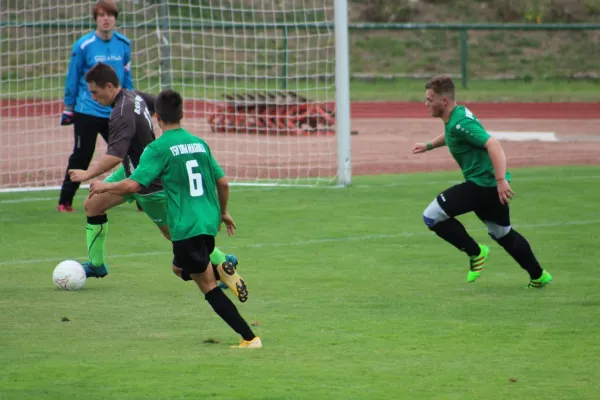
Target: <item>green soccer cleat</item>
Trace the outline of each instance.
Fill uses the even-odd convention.
[[[81,264],[85,271],[87,279],[88,278],[92,277],[101,278],[105,277],[108,273],[108,269],[105,265],[97,266],[93,266],[91,262],[89,261],[88,261]]]
[[[480,255],[470,257],[470,269],[467,276],[467,282],[473,282],[480,276],[482,271],[483,271],[484,265],[489,255],[489,247],[485,245],[479,245],[480,249]]]
[[[533,288],[540,289],[547,285],[551,283],[552,279],[552,277],[550,273],[544,270],[540,278],[530,280],[529,284],[528,284],[527,288]]]

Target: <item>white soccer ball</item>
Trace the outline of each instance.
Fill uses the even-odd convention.
[[[82,288],[86,281],[86,274],[84,268],[79,262],[71,260],[65,260],[58,264],[53,271],[53,282],[58,289],[69,290],[78,290]]]

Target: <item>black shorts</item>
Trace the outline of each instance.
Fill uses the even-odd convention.
[[[508,204],[504,204],[500,203],[497,187],[483,187],[478,185],[471,181],[467,181],[451,187],[437,196],[437,200],[440,206],[449,217],[455,217],[470,212],[474,212],[480,220],[492,222],[498,225],[506,227],[510,226],[510,216]]]
[[[206,270],[210,260],[210,254],[214,251],[215,245],[215,237],[208,235],[201,235],[190,238],[172,242],[174,258],[173,261],[173,265],[184,270],[189,274],[198,273],[202,273]]]

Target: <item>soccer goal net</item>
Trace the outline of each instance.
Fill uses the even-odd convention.
[[[345,0],[122,0],[117,2],[120,11],[117,29],[130,39],[132,47],[132,70],[135,88],[155,94],[169,87],[181,92],[185,99],[184,127],[208,141],[216,157],[234,183],[258,185],[307,185],[348,184],[350,180],[350,138],[347,42],[347,9]],[[51,188],[60,187],[74,143],[72,126],[60,126],[65,79],[72,45],[80,37],[96,28],[91,15],[95,1],[56,2],[49,0],[16,1],[6,0],[0,12],[0,115],[2,122],[0,137],[0,191]],[[94,159],[102,155],[106,147],[99,135]],[[341,13],[335,10],[342,4]]]

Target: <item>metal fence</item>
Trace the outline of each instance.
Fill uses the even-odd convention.
[[[600,31],[600,24],[593,24],[589,23],[581,24],[518,24],[484,23],[480,24],[470,23],[365,23],[355,23],[349,25],[349,29],[357,31],[378,30],[441,30],[457,32],[459,34],[460,50],[460,74],[462,85],[465,89],[468,85],[469,75],[469,55],[468,36],[470,31],[586,31],[591,30],[596,31]],[[557,58],[561,55],[557,53]],[[600,58],[596,61],[600,62]]]
[[[591,23],[579,24],[517,24],[483,23],[479,24],[469,23],[349,23],[350,36],[354,32],[378,32],[393,31],[415,32],[446,31],[458,35],[459,40],[455,50],[460,54],[459,74],[462,86],[466,88],[470,79],[469,56],[470,50],[469,35],[476,31],[532,31],[561,32],[587,31],[600,32],[600,24]],[[138,23],[125,22],[120,24],[121,29],[136,29],[157,30],[164,37],[160,42],[161,72],[163,76],[162,81],[166,83],[170,81],[169,57],[170,52],[168,36],[169,28],[187,32],[200,31],[207,28],[224,30],[239,29],[249,30],[254,29],[278,31],[278,37],[283,38],[284,51],[280,53],[282,58],[276,62],[282,68],[278,76],[279,84],[282,89],[286,89],[289,73],[289,50],[291,45],[288,39],[288,32],[300,29],[332,29],[334,24],[324,23],[320,24],[310,23],[292,24],[288,23],[256,24],[240,22],[233,23],[216,21],[208,23],[193,23],[170,18],[163,18],[159,23],[155,21]],[[93,29],[93,22],[46,21],[28,22],[0,21],[0,28],[63,29]],[[589,48],[594,50],[593,57],[598,56],[596,63],[600,61],[600,49],[592,43],[589,43]],[[556,54],[556,59],[560,58],[562,54]]]

